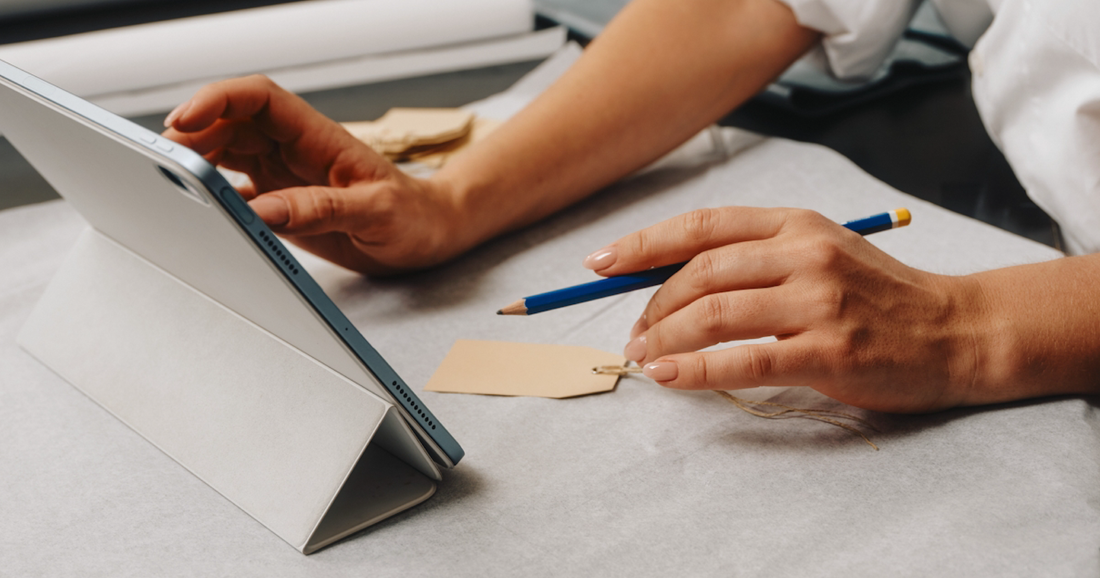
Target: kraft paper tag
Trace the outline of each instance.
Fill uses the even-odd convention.
[[[428,145],[411,148],[403,154],[404,158],[436,169],[440,168],[459,152],[467,148],[471,145],[482,140],[503,123],[499,121],[480,117],[475,117],[469,133],[467,135],[453,141],[437,145]]]
[[[474,118],[473,113],[458,109],[432,109],[392,108],[376,121],[342,123],[344,127],[354,136],[370,146],[380,153],[388,155],[401,155],[413,148],[450,142],[468,135],[472,127]]]
[[[591,348],[578,346],[531,344],[494,341],[457,340],[424,389],[435,392],[514,396],[533,396],[559,399],[609,391],[615,388],[619,375],[593,373],[593,368],[601,366],[623,366],[627,360],[622,355],[612,354]]]

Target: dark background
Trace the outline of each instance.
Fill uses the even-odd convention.
[[[1057,230],[1052,220],[1027,197],[1001,153],[987,136],[971,98],[969,72],[962,66],[932,80],[882,94],[828,115],[811,118],[761,101],[752,101],[724,117],[719,123],[796,140],[822,144],[843,154],[872,175],[899,190],[1051,246],[1059,246]],[[0,44],[38,39],[147,22],[281,3],[291,0],[102,0],[93,8],[72,8],[80,0],[10,0],[0,4]],[[538,63],[528,62],[303,94],[317,109],[339,121],[375,119],[393,106],[456,107],[504,90]],[[0,209],[54,199],[57,195],[4,139],[0,139]],[[159,132],[163,114],[132,119]],[[575,34],[573,38],[583,44],[588,40]],[[540,18],[539,27],[554,24]]]

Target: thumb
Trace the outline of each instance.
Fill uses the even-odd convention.
[[[249,202],[252,209],[276,233],[287,235],[316,235],[333,232],[365,232],[388,217],[374,194],[359,188],[340,188],[316,186],[308,186],[283,189],[259,195]]]

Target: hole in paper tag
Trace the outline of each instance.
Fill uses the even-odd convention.
[[[625,357],[582,346],[531,344],[494,341],[457,340],[424,389],[435,392],[514,396],[532,396],[558,399],[610,391],[615,388],[619,375],[593,373],[593,367],[625,364]]]

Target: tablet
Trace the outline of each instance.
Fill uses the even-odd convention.
[[[95,229],[205,295],[396,406],[437,463],[452,468],[464,455],[461,447],[418,397],[350,322],[213,165],[194,152],[0,60],[0,132]]]

